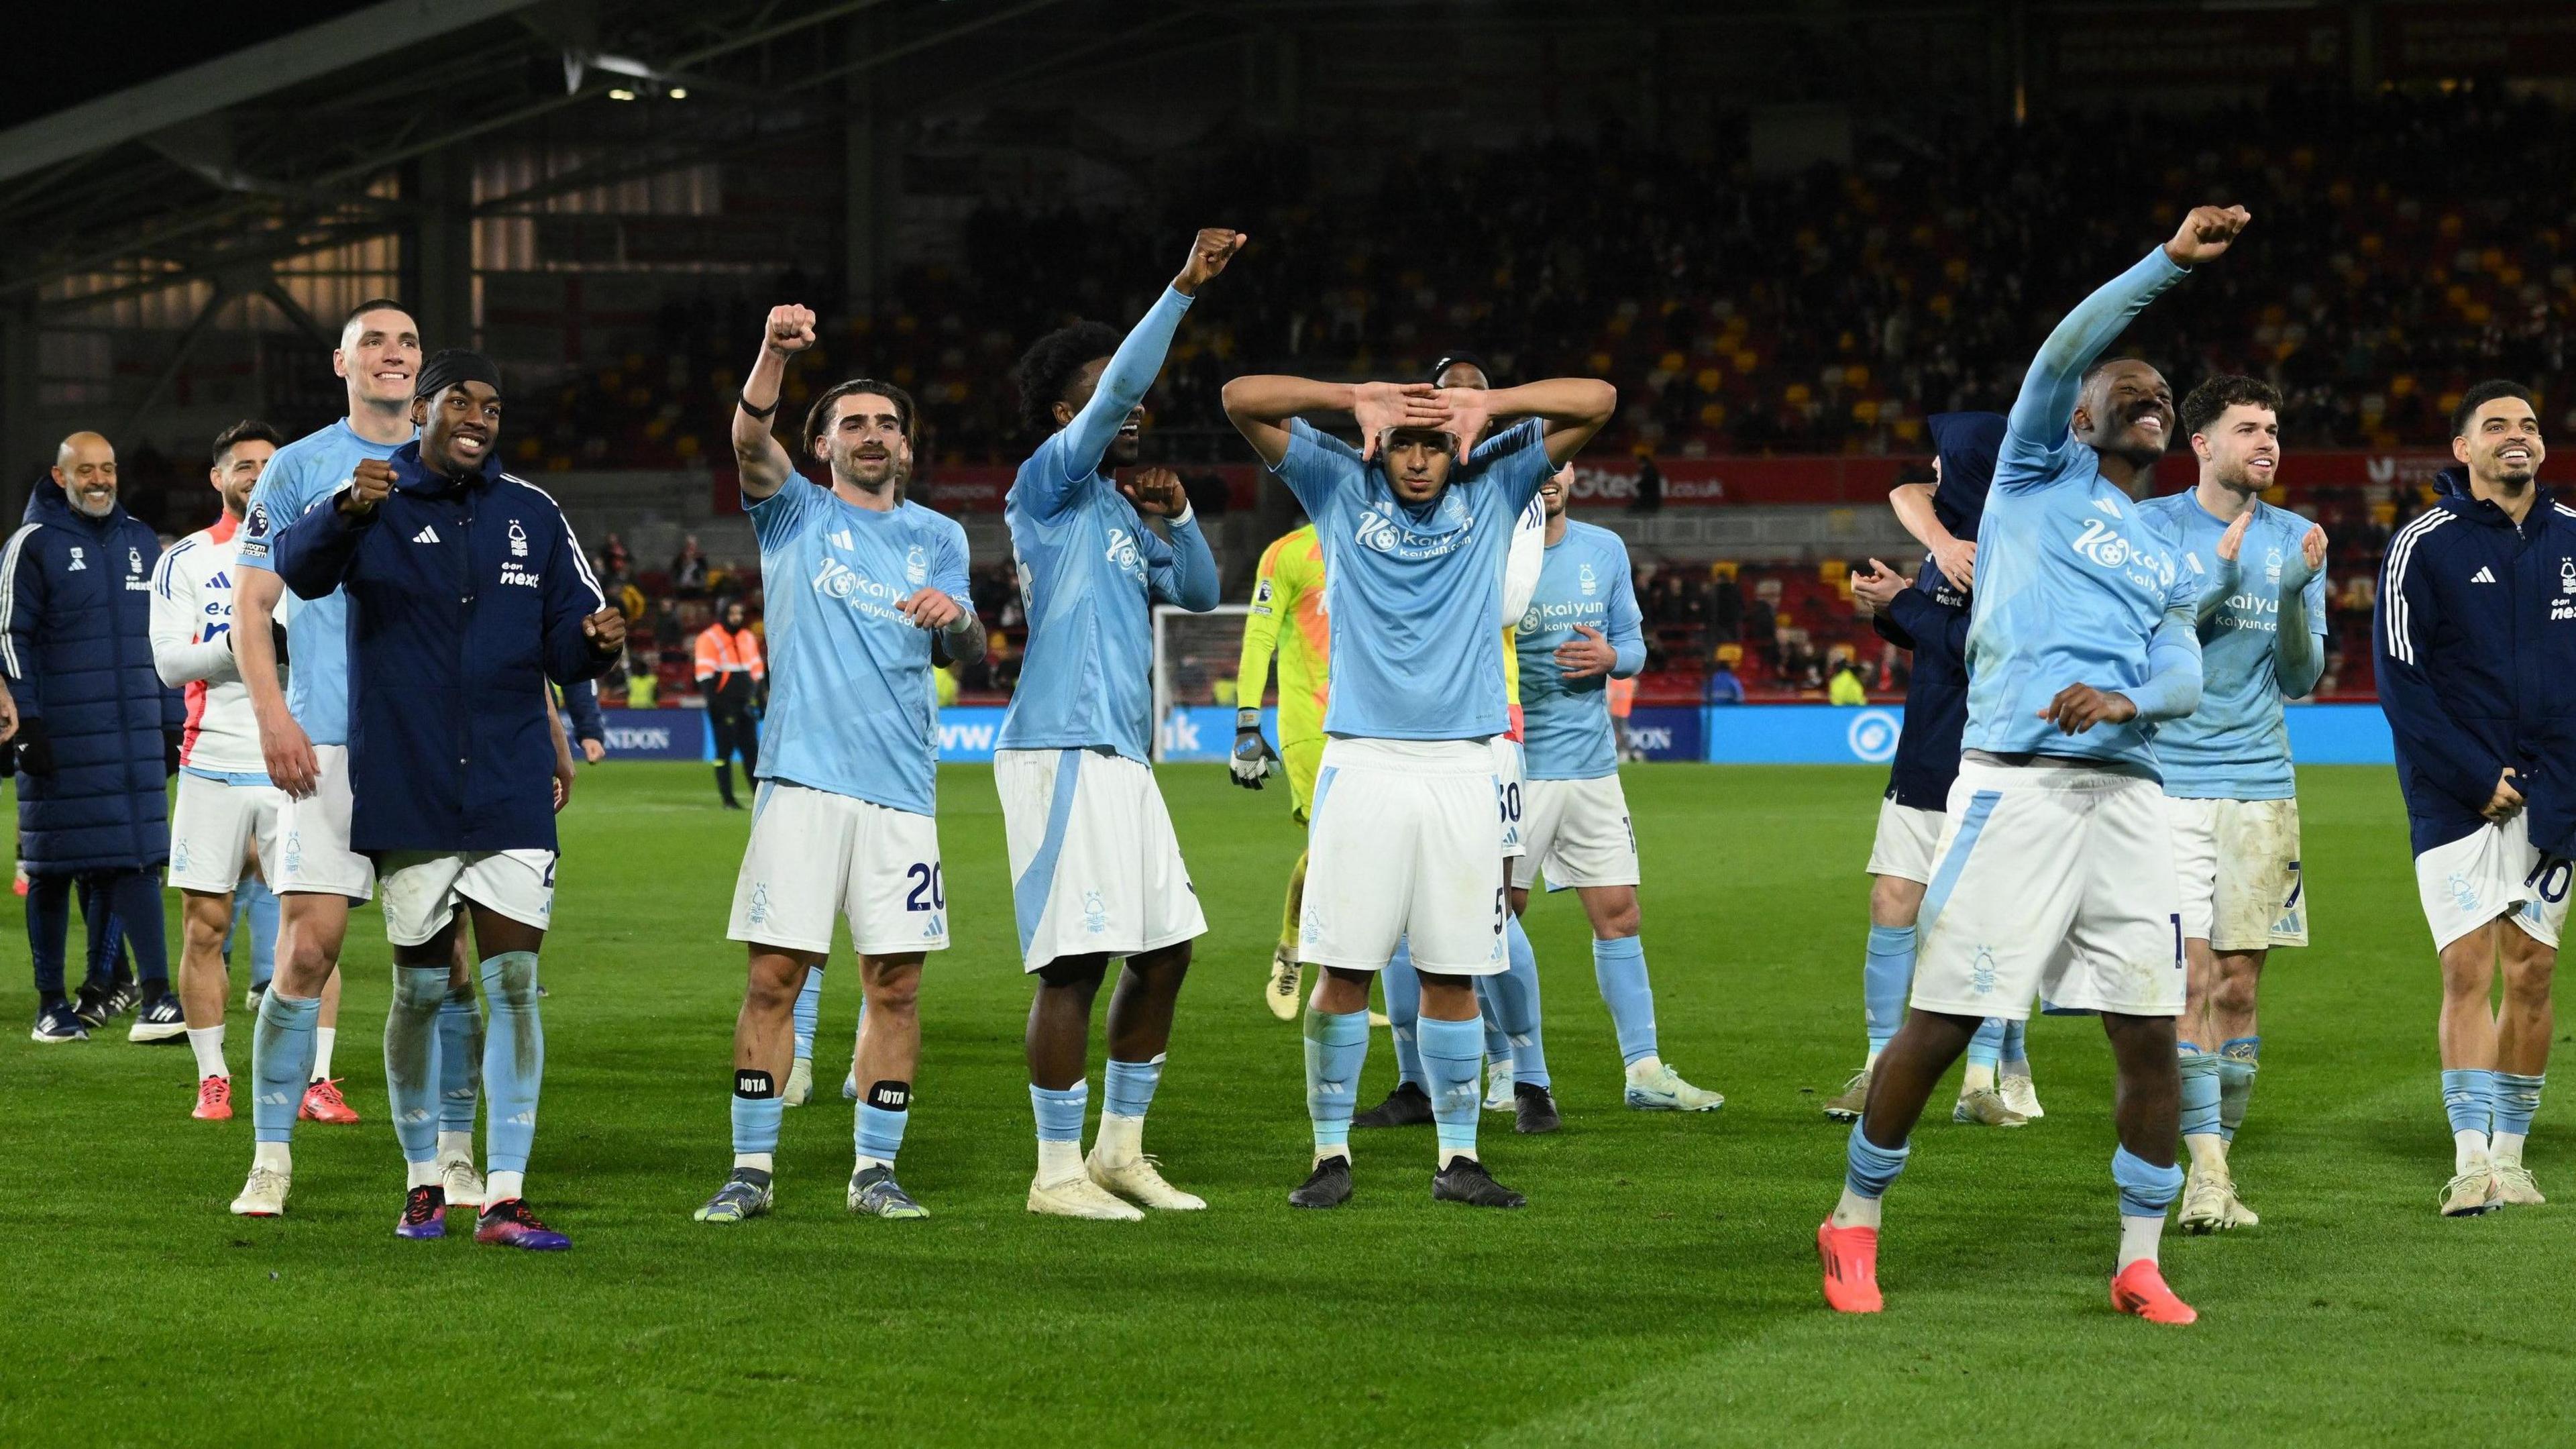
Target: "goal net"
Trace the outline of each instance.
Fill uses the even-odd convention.
[[[1249,604],[1222,604],[1205,614],[1166,605],[1154,608],[1154,666],[1155,758],[1162,761],[1222,761],[1232,746],[1236,700],[1234,682],[1250,608]]]

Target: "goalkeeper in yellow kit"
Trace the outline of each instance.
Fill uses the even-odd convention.
[[[1293,818],[1301,825],[1307,822],[1325,739],[1322,722],[1329,689],[1329,645],[1323,555],[1311,522],[1274,541],[1260,558],[1237,670],[1238,725],[1230,765],[1235,783],[1258,790],[1274,762],[1283,765],[1290,785]],[[1303,1003],[1297,941],[1307,858],[1302,851],[1289,880],[1282,927],[1265,996],[1272,1014],[1284,1021],[1296,1019]],[[1277,750],[1260,733],[1260,714],[1274,649],[1278,658],[1279,707]]]

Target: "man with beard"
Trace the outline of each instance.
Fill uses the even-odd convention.
[[[2180,423],[2200,466],[2194,489],[2145,502],[2140,511],[2163,520],[2201,597],[2196,618],[2205,678],[2198,708],[2160,728],[2155,745],[2173,829],[2187,969],[2185,1010],[2180,1022],[2180,1131],[2191,1165],[2177,1223],[2197,1235],[2258,1222],[2236,1196],[2227,1150],[2244,1115],[2258,1058],[2255,993],[2270,948],[2307,944],[2298,805],[2282,701],[2314,689],[2324,662],[2326,534],[2303,517],[2259,501],[2278,478],[2280,456],[2277,390],[2255,378],[2218,374],[2197,386],[2181,406]]]
[[[1025,1038],[1039,1153],[1027,1203],[1031,1212],[1104,1220],[1141,1219],[1129,1200],[1162,1210],[1201,1210],[1204,1200],[1170,1186],[1140,1147],[1143,1122],[1162,1073],[1175,1002],[1204,919],[1151,767],[1153,603],[1204,613],[1219,601],[1215,562],[1175,473],[1154,467],[1121,484],[1108,470],[1136,463],[1147,394],[1186,310],[1245,244],[1242,233],[1217,227],[1198,232],[1179,273],[1125,338],[1099,322],[1076,323],[1037,340],[1015,368],[1023,425],[1041,439],[1004,500],[1028,626],[1025,660],[996,745],[995,778],[1003,812],[1024,971],[1038,979]],[[1104,1111],[1093,1152],[1081,1154],[1091,1006],[1113,956],[1125,959],[1109,1011]],[[1168,540],[1142,520],[1167,519]]]
[[[2551,989],[2576,849],[2576,794],[2568,783],[2570,751],[2576,748],[2576,513],[2536,483],[2545,452],[2531,392],[2508,381],[2470,387],[2453,412],[2455,466],[2441,476],[2445,496],[2392,538],[2386,552],[2374,628],[2380,701],[2393,731],[2422,901],[2443,968],[2439,1038],[2442,1092],[2455,1142],[2454,1172],[2439,1200],[2445,1216],[2467,1216],[2545,1201],[2521,1157],[2543,1086],[2553,1025]],[[2501,1006],[2489,1005],[2499,971],[2503,981]]]
[[[850,1212],[904,1220],[928,1216],[893,1177],[909,1114],[920,1047],[917,996],[925,953],[949,945],[935,807],[937,734],[930,693],[933,639],[961,661],[983,656],[985,633],[970,601],[967,537],[959,523],[903,498],[918,427],[913,398],[895,385],[861,377],[837,384],[816,400],[805,421],[804,454],[830,470],[829,488],[809,483],[770,429],[788,359],[814,344],[814,313],[791,304],[775,308],[731,425],[743,496],[761,542],[768,644],[776,663],[771,748],[762,754],[751,836],[738,877],[728,936],[748,945],[748,984],[735,1029],[732,1174],[695,1216],[701,1222],[736,1223],[770,1209],[785,1082],[795,1047],[794,1008],[830,953],[834,914],[847,916],[865,998],[853,1078],[866,1085],[854,1112],[855,1161],[845,1200]]]
[[[1867,1104],[1849,1139],[1845,1190],[1817,1234],[1827,1303],[1840,1312],[1880,1311],[1875,1269],[1881,1197],[1905,1165],[1908,1138],[1933,1088],[1988,1016],[2027,1018],[2034,1000],[2100,1014],[2116,1060],[2118,1147],[2111,1162],[2123,1226],[2111,1297],[2117,1310],[2165,1323],[2189,1323],[2197,1315],[2164,1284],[2155,1257],[2166,1208],[2179,1188],[2175,1028],[2184,982],[2171,838],[2152,745],[2154,722],[2187,715],[2198,702],[2201,663],[2193,625],[2200,592],[2178,568],[2177,549],[2136,503],[2172,429],[2171,390],[2156,369],[2133,359],[2095,360],[2141,309],[2195,267],[2220,257],[2249,219],[2241,208],[2199,207],[2165,243],[2079,304],[2045,341],[2010,412],[1981,528],[1969,652],[1969,718],[1926,900],[1910,1015],[1873,1070]]]

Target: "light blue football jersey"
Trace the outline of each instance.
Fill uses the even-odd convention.
[[[237,553],[239,566],[275,572],[270,550],[275,535],[351,480],[355,464],[366,459],[388,460],[409,438],[393,444],[376,444],[356,434],[343,418],[277,450],[250,495]],[[314,745],[345,745],[348,741],[348,609],[344,593],[336,589],[318,600],[295,599],[285,613],[288,636],[286,695],[290,712]]]
[[[920,815],[934,814],[937,735],[930,676],[933,633],[907,622],[895,606],[926,586],[941,590],[971,612],[967,535],[957,521],[907,501],[885,512],[859,507],[793,474],[776,494],[747,505],[762,549],[765,638],[772,686],[759,751],[759,775]]]
[[[1337,439],[1294,419],[1288,450],[1275,471],[1313,518],[1326,559],[1333,679],[1323,728],[1332,736],[1403,740],[1475,739],[1504,733],[1508,724],[1500,630],[1503,566],[1518,515],[1555,467],[1546,454],[1543,423],[1531,419],[1502,431],[1475,449],[1444,491],[1422,508],[1399,501],[1383,469]]]
[[[2162,523],[2100,474],[2097,452],[2071,437],[2069,421],[2081,374],[2147,302],[2185,274],[2157,250],[2091,296],[2059,327],[2032,366],[2010,416],[1978,535],[1977,574],[1968,644],[1969,714],[1962,747],[2000,754],[2038,753],[2115,762],[2160,779],[2151,723],[2135,719],[2069,736],[2040,715],[2060,690],[2077,683],[2126,694],[2150,679],[2149,647],[2159,627],[2178,611],[2186,634],[2198,596]]]
[[[2239,556],[2238,585],[2219,607],[2202,641],[2203,689],[2195,713],[2161,724],[2154,740],[2167,795],[2186,798],[2261,800],[2293,798],[2295,779],[2275,662],[2283,569],[2303,569],[2299,546],[2312,525],[2305,517],[2258,501]],[[2143,502],[2141,510],[2158,516],[2181,550],[2183,571],[2197,593],[2206,594],[2222,570],[2216,547],[2227,526],[2188,491]],[[2321,641],[2326,633],[2325,579],[2321,570],[2301,588],[2307,630]]]
[[[1576,638],[1574,626],[1583,625],[1604,634],[1619,655],[1613,673],[1625,677],[1642,667],[1645,651],[1627,551],[1620,537],[1606,528],[1568,519],[1564,536],[1546,550],[1538,585],[1514,632],[1522,712],[1525,777],[1538,780],[1590,779],[1616,774],[1618,762],[1604,675],[1568,681],[1554,659],[1554,650]]]

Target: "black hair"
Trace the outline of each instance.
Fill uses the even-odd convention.
[[[809,409],[804,426],[804,456],[810,458],[815,444],[832,421],[834,406],[840,398],[854,394],[871,393],[885,396],[893,403],[907,446],[918,446],[918,415],[915,403],[908,392],[889,382],[861,377],[839,383],[822,394]]]
[[[1073,377],[1092,360],[1113,355],[1122,341],[1121,333],[1106,324],[1085,319],[1046,334],[1033,343],[1015,365],[1010,376],[1018,392],[1020,417],[1024,429],[1033,436],[1053,433],[1057,426],[1052,415],[1055,403],[1067,400],[1066,391]]]
[[[345,314],[339,329],[339,335],[345,339],[349,326],[367,314],[379,311],[395,311],[410,317],[410,309],[397,300],[385,297],[374,297],[361,302]]]
[[[210,462],[219,466],[233,448],[243,441],[264,441],[274,448],[283,446],[284,441],[278,431],[265,422],[253,419],[245,419],[226,428],[215,436],[210,451]]]
[[[1444,354],[1433,364],[1423,380],[1437,386],[1442,375],[1454,368],[1463,365],[1473,367],[1486,376],[1488,381],[1492,381],[1492,369],[1477,355],[1467,352]]]
[[[2454,437],[2466,437],[2479,409],[2487,403],[2502,398],[2518,399],[2538,412],[2533,393],[2520,384],[2507,380],[2495,379],[2478,383],[2466,390],[2451,413],[2451,426]]]
[[[2219,373],[2207,377],[2188,394],[2179,411],[2179,421],[2185,437],[2204,433],[2232,406],[2243,405],[2263,408],[2278,414],[2282,400],[2279,391],[2267,382],[2250,376]]]

